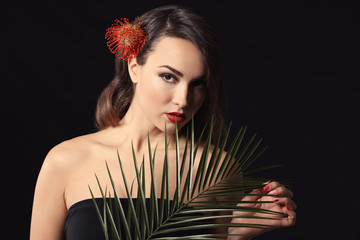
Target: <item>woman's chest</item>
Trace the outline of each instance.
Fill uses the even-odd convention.
[[[127,198],[129,192],[136,199],[139,185],[143,186],[143,191],[146,197],[149,198],[153,187],[158,197],[160,197],[162,188],[166,187],[169,191],[169,195],[173,197],[177,183],[177,176],[180,166],[177,166],[176,154],[170,151],[167,158],[160,152],[155,157],[150,160],[148,155],[138,156],[134,158],[133,156],[125,153],[117,155],[117,153],[113,154],[95,154],[86,159],[74,169],[72,169],[67,182],[64,196],[67,208],[69,208],[75,203],[92,197],[91,191],[95,198],[102,197],[102,193],[108,196],[114,197],[114,188],[120,198]],[[184,169],[188,169],[188,161],[185,159]],[[185,182],[183,177],[182,185]],[[165,186],[163,183],[165,178]]]

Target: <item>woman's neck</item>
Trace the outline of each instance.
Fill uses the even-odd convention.
[[[119,132],[121,131],[122,138],[126,141],[133,144],[135,152],[143,152],[148,150],[148,137],[150,140],[150,145],[153,150],[157,145],[157,148],[165,148],[165,133],[144,117],[142,112],[131,106],[125,115],[119,123]],[[175,134],[167,134],[168,141],[170,141],[169,149],[175,146]]]

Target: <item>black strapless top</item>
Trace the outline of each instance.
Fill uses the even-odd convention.
[[[65,235],[67,240],[103,240],[105,239],[103,231],[101,227],[99,219],[92,199],[87,199],[76,203],[71,206],[67,213],[65,228]],[[197,231],[192,231],[182,232],[182,234],[176,233],[170,234],[165,236],[163,235],[160,237],[181,236],[185,236],[191,234],[205,234],[210,232],[204,229]],[[95,198],[101,213],[103,213],[103,198]],[[127,211],[128,199],[121,199],[121,201],[125,214]],[[149,199],[147,199],[147,205],[149,205]],[[109,232],[111,236],[111,229]],[[136,199],[133,200],[136,201]]]

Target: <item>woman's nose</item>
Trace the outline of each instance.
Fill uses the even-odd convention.
[[[178,85],[178,86],[175,93],[174,98],[173,100],[174,104],[179,106],[179,108],[183,108],[187,106],[189,102],[189,90],[187,85],[186,87],[185,83],[183,86]]]

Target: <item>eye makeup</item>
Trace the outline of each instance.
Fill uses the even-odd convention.
[[[172,83],[178,80],[178,78],[172,74],[168,73],[163,73],[159,74],[159,78],[160,76],[164,81]]]
[[[160,77],[165,81],[168,82],[173,83],[179,80],[179,78],[183,77],[184,75],[184,74],[172,67],[168,65],[162,65],[158,67],[161,68],[165,68],[171,71],[173,73],[160,73],[159,76]],[[191,86],[196,87],[206,88],[208,86],[208,82],[204,80],[204,75],[203,75],[190,82]]]

